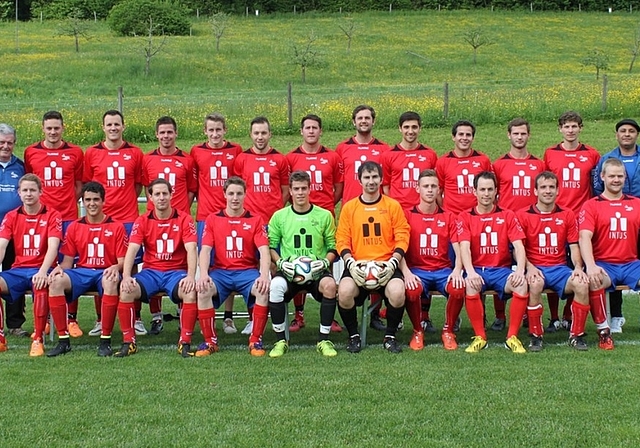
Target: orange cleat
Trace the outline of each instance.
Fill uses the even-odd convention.
[[[79,326],[77,322],[78,321],[71,321],[69,322],[68,323],[68,328],[69,336],[73,337],[74,338],[78,338],[80,337],[84,334],[82,330]]]
[[[458,346],[455,334],[451,332],[443,332],[442,335],[442,340],[444,347],[445,350],[457,350]]]
[[[34,340],[31,345],[29,356],[32,357],[37,357],[44,356],[45,353],[44,348],[44,343],[38,340]]]
[[[409,346],[412,350],[417,351],[422,350],[424,347],[424,333],[421,331],[414,331],[410,341]]]
[[[261,340],[260,342],[253,343],[249,345],[249,351],[250,355],[256,357],[260,357],[265,356],[266,352],[263,347]]]

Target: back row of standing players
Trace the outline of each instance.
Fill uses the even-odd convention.
[[[166,179],[173,185],[172,206],[187,213],[196,195],[198,232],[201,237],[204,220],[226,206],[222,188],[224,181],[234,173],[247,182],[246,208],[261,216],[265,222],[289,200],[289,172],[304,170],[311,176],[310,199],[313,204],[332,211],[341,199],[343,203],[363,193],[357,172],[363,161],[377,161],[383,166],[382,187],[384,193],[398,200],[405,210],[418,205],[417,177],[424,169],[435,168],[443,195],[442,207],[455,215],[476,205],[473,184],[474,175],[492,169],[498,177],[499,206],[515,210],[535,203],[533,178],[547,168],[560,178],[558,206],[576,211],[592,194],[591,178],[600,158],[598,151],[578,141],[583,121],[576,112],[567,112],[560,117],[558,126],[564,141],[545,150],[544,161],[528,153],[529,124],[523,119],[514,119],[508,126],[508,137],[511,143],[510,151],[492,165],[488,157],[472,148],[476,128],[469,121],[459,121],[452,129],[454,149],[438,158],[434,150],[419,143],[421,124],[419,114],[408,112],[400,116],[399,127],[403,141],[392,148],[372,135],[375,118],[374,108],[363,105],[355,108],[352,117],[357,134],[339,144],[335,152],[321,145],[322,123],[318,116],[308,115],[301,120],[302,145],[284,156],[269,145],[271,135],[268,121],[261,116],[251,122],[252,147],[243,152],[239,145],[224,140],[226,129],[224,117],[218,114],[206,116],[204,130],[209,141],[193,147],[189,154],[176,147],[177,125],[171,117],[163,117],[155,123],[159,148],[147,154],[123,140],[124,119],[118,111],[108,111],[103,117],[104,141],[87,149],[85,155],[79,147],[62,140],[64,126],[62,116],[57,112],[48,112],[43,118],[44,140],[25,149],[25,169],[38,175],[43,181],[42,203],[61,212],[64,229],[77,218],[77,200],[83,182],[97,181],[106,188],[105,213],[130,228],[138,215],[137,199],[142,188],[158,177]],[[616,128],[619,145],[618,152],[635,150],[638,127],[631,119]],[[612,316],[621,320],[620,305],[612,306]],[[495,322],[504,326],[504,307],[498,315]],[[552,310],[552,324],[558,321],[557,304]],[[627,173],[633,181],[634,168]]]

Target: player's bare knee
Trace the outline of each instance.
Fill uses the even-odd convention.
[[[325,277],[320,280],[319,286],[319,291],[324,297],[331,298],[335,298],[337,291],[337,286],[335,280],[331,277]]]
[[[196,303],[197,301],[197,296],[195,292],[192,292],[188,293],[179,293],[179,297],[185,304]]]
[[[269,302],[274,303],[280,303],[284,301],[284,296],[287,291],[287,281],[283,277],[277,276],[272,279],[270,287],[269,298]]]
[[[385,288],[385,295],[392,307],[399,307],[404,305],[405,301],[405,291],[404,282],[399,279],[392,279]]]

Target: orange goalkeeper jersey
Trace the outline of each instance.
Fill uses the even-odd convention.
[[[336,245],[341,256],[350,252],[356,260],[364,260],[387,261],[396,251],[404,256],[409,244],[410,234],[410,228],[405,215],[398,201],[382,194],[380,199],[373,203],[363,203],[359,196],[347,202],[341,209],[336,236]]]

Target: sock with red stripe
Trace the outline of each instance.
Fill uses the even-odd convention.
[[[476,336],[480,336],[486,340],[487,338],[484,326],[484,308],[479,294],[466,295],[465,304],[468,316],[475,334]]]
[[[529,295],[521,295],[513,292],[509,312],[509,323],[507,335],[508,340],[512,335],[517,337],[524,316],[527,311],[527,307]]]
[[[181,329],[180,338],[180,342],[190,344],[197,317],[198,312],[196,303],[183,303],[182,310],[180,317],[180,323]]]
[[[117,312],[119,299],[117,295],[112,295],[104,294],[101,301],[101,319],[102,327],[101,336],[106,337],[111,336],[113,329]],[[135,304],[134,309],[135,311]]]
[[[61,295],[62,296],[49,296],[49,306],[52,318],[58,333],[58,337],[65,337],[69,335],[67,324],[67,304],[65,296]]]
[[[580,336],[584,334],[585,330],[586,322],[588,315],[590,311],[590,306],[588,305],[581,304],[573,300],[572,307],[572,312],[573,316],[572,323],[570,331],[570,336]]]
[[[209,344],[213,344],[217,345],[218,341],[217,336],[215,329],[215,308],[204,309],[198,310],[198,318],[202,332],[205,343]]]
[[[118,304],[117,311],[118,317],[122,333],[123,333],[123,341],[125,344],[132,343],[136,342],[134,329],[133,329],[135,322],[135,317],[134,302],[127,303],[121,302]]]
[[[249,341],[250,344],[260,342],[265,330],[268,319],[268,307],[263,305],[255,304],[253,308],[253,329]]]
[[[464,305],[464,288],[453,288],[450,282],[446,287],[449,294],[446,304],[445,311],[445,324],[443,327],[443,332],[453,332],[453,329]]]
[[[38,290],[34,290],[34,325],[35,339],[43,343],[43,335],[46,325],[49,313],[48,294],[48,289],[40,289]]]
[[[534,336],[538,337],[542,337],[544,333],[543,325],[542,321],[543,311],[543,304],[539,304],[535,306],[531,306],[527,307],[527,312],[529,324],[529,332]]]

